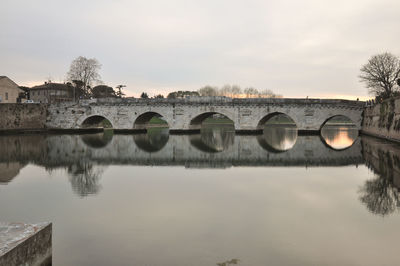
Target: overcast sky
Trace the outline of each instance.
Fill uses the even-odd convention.
[[[364,97],[369,94],[358,78],[360,67],[365,64],[370,56],[387,51],[400,56],[400,0],[338,0],[334,1],[314,0],[247,1],[223,0],[147,0],[143,1],[125,0],[101,1],[47,0],[1,0],[0,15],[0,75],[7,75],[20,85],[34,85],[43,83],[48,77],[57,82],[65,80],[71,61],[79,56],[97,59],[103,65],[100,73],[104,83],[114,87],[119,84],[127,85],[126,94],[136,96],[146,90],[150,95],[178,90],[196,90],[205,85],[221,86],[225,84],[239,84],[242,88],[251,86],[260,89],[270,89],[287,97]]]

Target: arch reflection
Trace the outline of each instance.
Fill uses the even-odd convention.
[[[343,150],[348,148],[352,146],[358,136],[358,130],[356,126],[351,119],[347,117],[342,115],[337,115],[339,116],[334,116],[326,120],[323,125],[321,129],[320,135],[323,142],[329,147],[336,150]]]
[[[81,138],[84,143],[89,147],[98,149],[106,147],[111,141],[113,137],[113,131],[109,130],[106,130],[106,131],[99,133],[93,134],[89,134],[81,135]]]
[[[284,152],[290,150],[295,144],[297,140],[298,134],[297,127],[294,125],[272,125],[264,128],[262,135],[257,136],[257,140],[261,147],[268,151],[273,152]]]
[[[146,134],[139,134],[133,135],[133,138],[136,145],[142,150],[150,153],[160,151],[167,143],[169,139],[169,129],[167,128],[148,128]]]
[[[221,152],[226,150],[234,144],[235,133],[233,125],[232,126],[228,125],[224,126],[218,125],[220,126],[203,126],[201,129],[200,134],[192,135],[189,138],[191,144],[199,150],[205,152],[210,153],[214,153]]]
[[[297,126],[293,119],[286,114],[277,112],[269,114],[262,119],[259,123],[258,127],[263,129],[263,134],[257,137],[257,140],[261,147],[267,151],[276,153],[279,152],[284,152],[289,150],[296,144],[298,134],[297,130]]]
[[[329,147],[336,150],[343,150],[348,148],[352,146],[356,140],[358,136],[358,131],[356,127],[348,126],[324,126],[321,130],[321,138],[324,143]]]

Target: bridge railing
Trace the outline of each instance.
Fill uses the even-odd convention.
[[[233,98],[221,96],[210,97],[209,95],[205,97],[191,97],[171,99],[165,98],[151,98],[147,99],[137,98],[102,98],[86,100],[81,100],[79,103],[83,105],[94,104],[168,104],[189,104],[193,103],[204,104],[224,104],[243,105],[266,104],[293,104],[308,105],[319,104],[340,105],[344,105],[362,107],[366,106],[364,101],[358,101],[339,99],[323,99],[301,98]]]

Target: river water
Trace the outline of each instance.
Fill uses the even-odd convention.
[[[399,227],[400,147],[391,143],[365,136],[359,137],[357,131],[351,128],[337,126],[325,127],[319,135],[299,135],[294,127],[267,127],[262,135],[252,136],[236,135],[231,127],[203,128],[201,134],[183,135],[169,135],[167,130],[153,128],[148,134],[114,135],[109,131],[99,134],[77,135],[25,135],[0,137],[0,221],[35,223],[45,221],[53,221],[53,265],[346,265],[398,265],[398,244],[400,237]]]

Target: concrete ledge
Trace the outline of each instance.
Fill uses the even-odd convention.
[[[199,134],[200,133],[200,129],[173,129],[169,130],[170,135],[171,134],[178,135],[195,134]]]
[[[235,134],[240,135],[258,135],[263,134],[263,129],[255,129],[253,130],[235,130]]]
[[[40,133],[47,132],[47,130],[43,128],[38,128],[40,129],[0,129],[0,135],[10,135],[27,134],[36,134]]]
[[[298,130],[298,135],[320,135],[320,130]]]
[[[145,133],[148,131],[145,129],[113,129],[114,133],[117,134],[136,134]]]
[[[15,223],[4,223],[0,222],[0,265],[20,265],[43,266],[52,264],[52,224],[50,223],[31,224]]]
[[[0,129],[0,135],[14,135],[35,134],[43,133],[54,134],[73,134],[92,133],[97,133],[102,132],[105,130],[102,128],[89,128],[69,129],[61,129],[53,128],[45,129],[47,128],[42,128],[40,129],[12,129],[8,130]]]
[[[51,129],[47,129],[46,132],[54,134],[75,134],[92,133],[96,133],[103,132],[104,130],[104,128],[85,128],[69,129],[65,129],[49,128]]]

